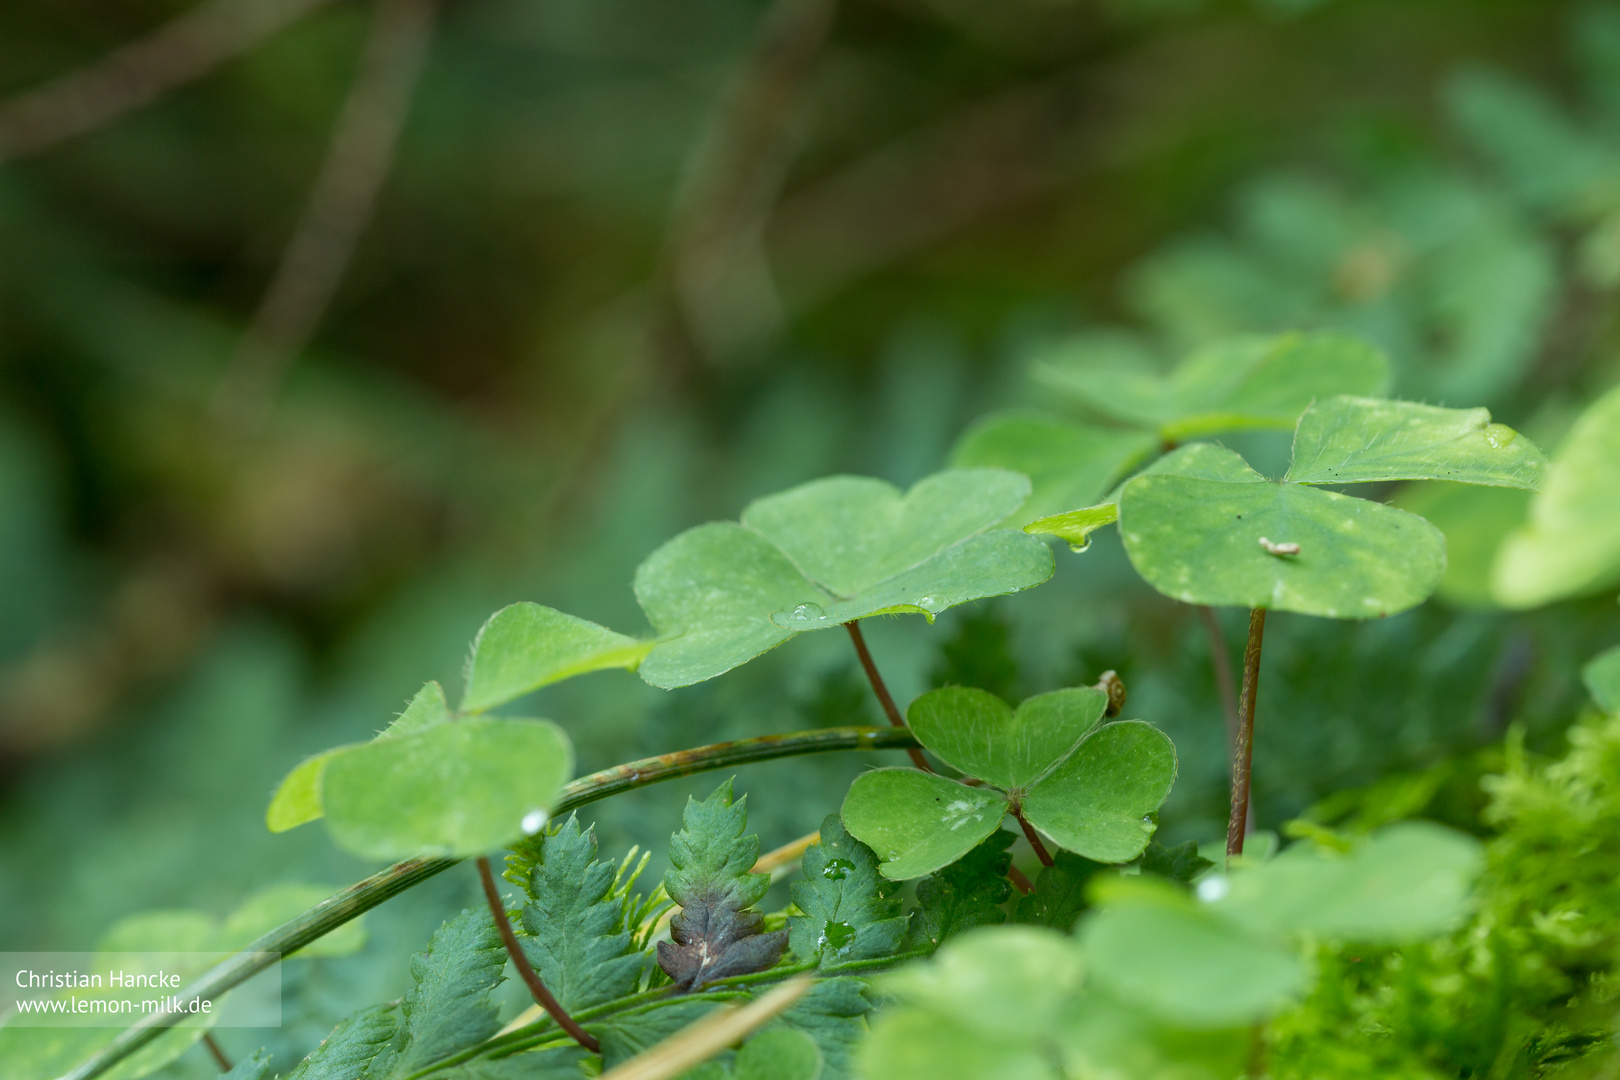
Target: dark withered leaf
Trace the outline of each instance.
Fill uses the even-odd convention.
[[[1008,850],[1016,836],[1001,828],[956,862],[919,881],[916,892],[918,905],[913,941],[936,947],[947,938],[976,926],[1001,924],[1007,919],[1001,905],[1009,898],[1011,886],[1005,875],[1012,861]]]
[[[761,933],[762,915],[751,909],[769,888],[769,875],[749,872],[758,858],[759,838],[744,835],[746,824],[745,798],[732,802],[732,782],[728,779],[704,802],[689,798],[684,814],[685,828],[673,836],[670,850],[671,868],[664,877],[667,891],[680,908],[670,923],[672,941],[658,943],[658,964],[682,990],[698,989],[715,979],[761,971],[775,965],[787,946],[787,930]]]
[[[1189,841],[1174,847],[1166,847],[1152,840],[1141,855],[1140,866],[1142,872],[1187,885],[1202,872],[1214,865],[1213,861],[1199,856],[1197,842]]]
[[[1086,893],[1090,880],[1097,871],[1105,869],[1105,865],[1067,851],[1059,850],[1054,853],[1054,865],[1043,868],[1035,881],[1033,891],[1019,900],[1013,921],[1022,924],[1042,925],[1067,932],[1072,929],[1079,916],[1089,905]]]

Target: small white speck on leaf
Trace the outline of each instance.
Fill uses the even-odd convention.
[[[1259,537],[1259,544],[1268,554],[1278,557],[1286,557],[1297,556],[1301,551],[1301,545],[1294,542],[1274,542],[1265,537]]]

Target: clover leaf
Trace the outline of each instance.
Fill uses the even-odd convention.
[[[478,717],[489,709],[562,679],[605,668],[635,668],[652,645],[538,604],[521,602],[501,609],[485,623],[474,642],[461,711],[453,714],[437,681],[426,684],[394,722],[370,742],[337,747],[305,759],[286,776],[273,795],[265,817],[270,830],[277,833],[326,816],[336,842],[358,854],[379,859],[421,854],[470,855],[485,852],[517,837],[523,820],[543,819],[558,789],[573,774],[572,748],[566,736],[550,721]]]
[[[321,781],[321,798],[331,835],[342,848],[366,857],[391,860],[416,855],[469,856],[499,848],[538,828],[573,770],[573,752],[568,738],[557,725],[543,720],[478,717],[437,724],[407,735],[379,740],[349,749],[330,760]]]
[[[1131,467],[1154,451],[1157,440],[1145,432],[1088,425],[1035,413],[1010,412],[988,415],[965,432],[952,451],[951,464],[956,468],[995,467],[1017,471],[1031,478],[1032,492],[1014,520],[1022,523],[1096,498]]]
[[[745,510],[740,523],[710,523],[685,531],[654,552],[635,572],[635,595],[661,638],[639,668],[644,680],[663,689],[684,686],[718,676],[803,632],[830,628],[873,615],[918,612],[929,619],[958,603],[1023,590],[1047,579],[1054,567],[1046,545],[1020,532],[992,528],[1019,508],[1030,493],[1026,477],[999,469],[947,470],[923,479],[906,493],[881,480],[844,476],[821,479],[756,501]]]
[[[1393,480],[1439,479],[1488,486],[1539,489],[1548,464],[1545,455],[1532,442],[1504,425],[1491,423],[1488,409],[1452,409],[1401,401],[1339,396],[1315,404],[1301,416],[1295,433],[1292,465],[1285,479],[1297,483],[1341,484]]]
[[[841,810],[846,829],[878,854],[881,874],[895,881],[918,877],[956,861],[997,830],[1006,814],[1020,810],[1033,826],[1064,848],[1100,862],[1125,862],[1140,854],[1155,828],[1150,817],[1167,795],[1177,770],[1173,746],[1165,735],[1141,720],[1098,725],[1108,702],[1104,692],[1091,688],[1060,690],[1026,700],[1016,710],[984,691],[950,686],[918,697],[908,712],[908,723],[921,744],[950,766],[986,783],[979,787],[911,769],[879,769],[862,775],[852,784]]]
[[[1353,338],[1333,333],[1289,334],[1272,337],[1239,338],[1211,345],[1192,354],[1167,376],[1082,353],[1078,355],[1059,349],[1037,364],[1035,376],[1054,388],[1069,394],[1099,414],[1134,426],[1151,429],[1164,441],[1179,442],[1223,431],[1258,428],[1291,428],[1311,402],[1338,394],[1376,395],[1386,391],[1392,375],[1384,354]]]
[[[622,635],[590,622],[535,603],[522,602],[503,608],[486,622],[475,639],[461,709],[464,714],[480,713],[558,681],[588,672],[610,668],[636,668],[653,644]]]
[[[1314,485],[1413,479],[1443,479],[1494,486],[1537,487],[1546,463],[1536,446],[1507,427],[1491,423],[1485,409],[1453,410],[1411,403],[1340,396],[1310,406],[1298,422],[1293,466],[1282,482],[1267,481],[1231,450],[1195,443],[1163,457],[1126,482],[1100,504],[1031,522],[1026,531],[1060,536],[1082,549],[1094,530],[1118,519],[1126,551],[1139,574],[1159,591],[1188,603],[1274,609],[1335,618],[1372,618],[1406,610],[1432,595],[1445,570],[1445,540],[1440,531],[1419,516],[1385,505],[1317,489]]]
[[[1128,557],[1142,577],[1158,591],[1188,603],[1274,609],[1335,618],[1372,618],[1403,611],[1424,601],[1437,586],[1445,566],[1445,545],[1441,532],[1420,517],[1385,505],[1296,484],[1271,482],[1253,472],[1240,481],[1218,481],[1171,475],[1142,476],[1126,484],[1119,506],[1119,527]]]

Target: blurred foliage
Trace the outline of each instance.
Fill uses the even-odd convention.
[[[329,311],[275,387],[262,425],[222,424],[217,399],[319,166],[372,16],[349,0],[325,5],[199,80],[104,128],[0,167],[0,949],[84,947],[133,910],[186,907],[221,917],[276,881],[352,881],[367,870],[311,829],[266,836],[262,808],[275,780],[309,752],[371,736],[429,676],[456,690],[466,642],[496,607],[528,598],[639,634],[629,572],[662,540],[791,483],[844,470],[909,484],[939,467],[960,430],[993,406],[1054,406],[1027,367],[1054,340],[1076,340],[1162,364],[1219,335],[1303,328],[1350,329],[1392,354],[1400,394],[1449,405],[1484,405],[1552,451],[1581,407],[1620,378],[1620,7],[1541,0],[1012,0],[702,0],[696,3],[470,0],[444,6],[388,181]],[[1365,626],[1280,615],[1269,629],[1255,777],[1259,823],[1276,825],[1338,790],[1431,775],[1465,828],[1480,802],[1471,755],[1518,722],[1530,749],[1553,751],[1581,696],[1580,665],[1620,636],[1612,592],[1515,615],[1493,608],[1485,583],[1496,542],[1525,519],[1520,499],[1459,506],[1453,489],[1411,487],[1397,496],[1447,531],[1453,560],[1440,602]],[[1208,640],[1194,614],[1142,586],[1110,535],[1036,592],[939,618],[875,623],[866,635],[901,705],[931,685],[974,682],[1017,698],[1120,671],[1139,715],[1173,736],[1182,772],[1161,819],[1166,842],[1218,837],[1225,818],[1225,748]],[[524,708],[566,727],[586,768],[742,734],[876,719],[845,641],[813,634],[715,682],[663,695],[622,672],[543,689]],[[404,993],[409,952],[474,892],[459,871],[378,909],[358,955],[290,964],[278,1065],[309,1050],[353,1005]],[[0,94],[18,93],[100,58],[191,5],[20,1],[0,6]],[[768,848],[816,827],[863,763],[831,757],[750,767],[751,822]],[[610,851],[657,838],[698,780],[603,804],[597,828]],[[1281,474],[1287,438],[1251,433],[1227,440],[1261,470]],[[213,1064],[193,1050],[171,1075],[208,1076]]]

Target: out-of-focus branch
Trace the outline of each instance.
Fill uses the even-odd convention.
[[[836,8],[836,0],[776,0],[762,21],[756,43],[704,137],[694,151],[671,224],[663,273],[667,316],[679,318],[690,345],[709,358],[725,357],[756,344],[778,331],[783,313],[765,259],[762,234],[803,131],[794,116],[801,103],[804,86],[826,41]]]
[[[140,39],[119,48],[97,64],[59,77],[0,105],[0,160],[24,157],[113,122],[179,86],[203,76],[224,61],[251,48],[328,0],[210,0]]]
[[[218,386],[212,408],[223,425],[236,432],[256,430],[266,418],[285,370],[307,343],[343,277],[359,237],[371,217],[377,194],[393,163],[397,142],[418,81],[433,28],[436,0],[378,0],[357,76],[338,118],[328,150],[304,211],[246,336]]]

